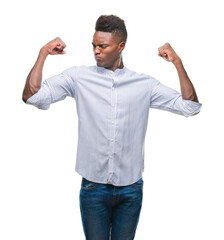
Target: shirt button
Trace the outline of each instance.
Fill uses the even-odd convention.
[[[114,88],[112,86],[112,91],[114,91]]]
[[[112,184],[112,181],[108,179],[107,178],[107,183],[110,184]]]

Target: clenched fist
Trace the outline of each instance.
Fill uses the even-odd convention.
[[[166,61],[173,62],[180,59],[179,57],[169,43],[167,43],[165,44],[158,49],[158,55],[166,60]]]
[[[58,37],[54,39],[42,47],[42,49],[46,52],[51,55],[63,54],[67,53],[64,50],[64,49],[66,46],[66,44]]]

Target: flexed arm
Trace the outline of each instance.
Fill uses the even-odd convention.
[[[180,58],[176,53],[169,43],[167,43],[158,49],[158,55],[163,58],[167,61],[172,62],[176,68],[179,77],[181,89],[181,91],[183,99],[188,100],[195,101],[193,102],[198,102],[198,98],[197,97],[196,92],[193,85],[188,76],[186,71],[185,71],[184,67]]]
[[[66,44],[58,37],[48,43],[41,48],[37,59],[26,80],[25,86],[23,92],[22,98],[24,102],[33,95],[39,90],[41,86],[42,76],[42,72],[44,64],[45,61],[49,53],[51,55],[65,54],[64,48],[66,47]]]

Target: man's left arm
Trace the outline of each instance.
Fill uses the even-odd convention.
[[[182,96],[182,98],[185,100],[190,100],[196,102],[198,102],[198,100],[196,92],[193,85],[188,76],[186,71],[185,71],[184,67],[180,58],[176,53],[169,43],[167,43],[158,49],[158,55],[163,58],[167,61],[172,62],[176,68],[179,77]]]

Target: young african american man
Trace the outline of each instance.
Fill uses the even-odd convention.
[[[80,209],[83,228],[87,240],[129,240],[134,239],[142,205],[143,189],[142,173],[144,169],[144,141],[147,128],[149,108],[156,108],[187,116],[191,116],[200,112],[201,105],[198,100],[195,90],[184,68],[181,59],[168,42],[159,48],[158,55],[168,61],[173,63],[177,71],[180,83],[181,93],[167,87],[151,76],[134,72],[125,67],[121,56],[127,40],[127,31],[124,21],[115,15],[101,15],[97,21],[92,42],[94,55],[96,62],[96,66],[74,66],[53,77],[49,78],[42,82],[42,72],[45,61],[48,55],[65,54],[66,44],[58,37],[45,45],[41,48],[36,62],[27,78],[23,93],[23,101],[45,110],[49,108],[51,104],[64,99],[69,96],[75,99],[78,119],[78,142],[76,160],[76,170],[82,177],[80,193]]]

